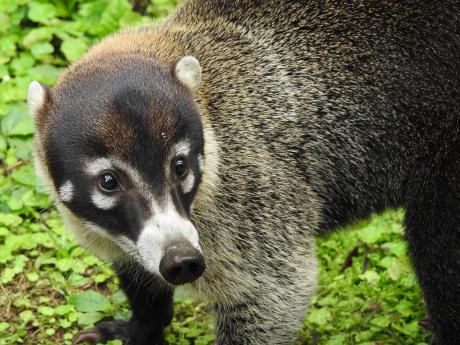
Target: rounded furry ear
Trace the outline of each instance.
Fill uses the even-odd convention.
[[[199,61],[195,57],[191,56],[185,56],[176,64],[174,72],[177,79],[186,86],[193,91],[195,91],[199,85],[201,81],[201,74],[202,70]]]
[[[27,98],[27,102],[29,109],[30,114],[34,117],[38,114],[39,110],[44,106],[46,99],[47,95],[47,91],[46,87],[41,85],[38,81],[33,81],[29,84]]]

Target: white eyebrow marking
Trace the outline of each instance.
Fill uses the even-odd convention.
[[[136,169],[131,166],[127,163],[120,160],[114,157],[110,157],[108,158],[99,158],[92,161],[88,161],[86,164],[86,172],[93,176],[98,176],[103,172],[107,170],[116,170],[118,169],[129,175],[129,177],[136,186],[139,191],[147,198],[149,198],[149,185],[143,179]],[[98,200],[102,200],[103,199],[97,196]],[[101,196],[106,197],[103,193]]]
[[[191,145],[189,141],[187,140],[182,140],[175,144],[174,147],[174,155],[177,156],[181,155],[186,156],[188,156],[190,153],[191,149]]]
[[[64,184],[59,187],[59,196],[62,201],[66,202],[70,202],[73,198],[74,187],[72,182],[70,181],[66,181]]]
[[[105,158],[99,158],[95,160],[90,162],[86,165],[86,171],[91,175],[97,175],[104,171],[105,170],[109,170],[113,168],[112,162],[109,159]]]
[[[186,194],[190,192],[193,188],[195,184],[195,177],[192,171],[190,171],[186,177],[181,183],[183,193]]]
[[[91,196],[91,200],[95,206],[101,209],[106,210],[112,209],[116,204],[117,200],[118,199],[114,196],[108,196],[103,194],[103,193],[96,191],[94,191]]]

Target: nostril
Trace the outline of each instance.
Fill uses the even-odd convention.
[[[199,269],[198,264],[195,262],[190,262],[188,266],[188,270],[192,273],[197,273]]]
[[[170,273],[172,277],[176,277],[180,276],[180,275],[182,271],[182,266],[178,265],[180,266],[177,266],[171,270],[171,273]]]

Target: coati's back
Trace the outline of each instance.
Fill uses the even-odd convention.
[[[460,3],[456,1],[389,2],[375,1],[341,2],[264,0],[258,1],[191,1],[175,14],[165,29],[186,27],[176,38],[199,58],[206,70],[205,87],[198,100],[206,103],[224,151],[234,165],[229,171],[235,171],[249,157],[263,156],[263,160],[276,171],[278,163],[303,175],[323,206],[321,229],[330,228],[388,207],[402,205],[410,188],[409,181],[424,177],[416,175],[430,165],[437,165],[438,147],[458,148],[460,121],[460,18]],[[241,180],[236,178],[231,190],[241,187]]]

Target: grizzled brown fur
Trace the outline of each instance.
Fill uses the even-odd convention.
[[[460,331],[460,59],[460,6],[458,1],[435,2],[369,1],[342,2],[269,0],[206,1],[190,0],[184,2],[167,20],[159,24],[127,30],[110,36],[94,47],[62,76],[56,89],[70,87],[91,75],[91,80],[115,73],[134,74],[137,68],[155,69],[159,79],[155,86],[169,97],[168,102],[151,100],[149,114],[154,137],[172,136],[176,129],[164,114],[174,112],[175,102],[192,97],[201,116],[204,142],[204,170],[190,215],[198,231],[207,269],[190,287],[195,294],[214,305],[218,344],[293,344],[316,284],[315,235],[389,207],[405,206],[408,245],[440,345],[457,344]],[[193,93],[180,86],[174,88],[162,80],[174,79],[171,67],[185,55],[195,56],[203,69],[200,87]],[[110,128],[99,133],[118,150],[134,134],[127,130],[111,139]],[[133,310],[143,303],[132,301]]]

